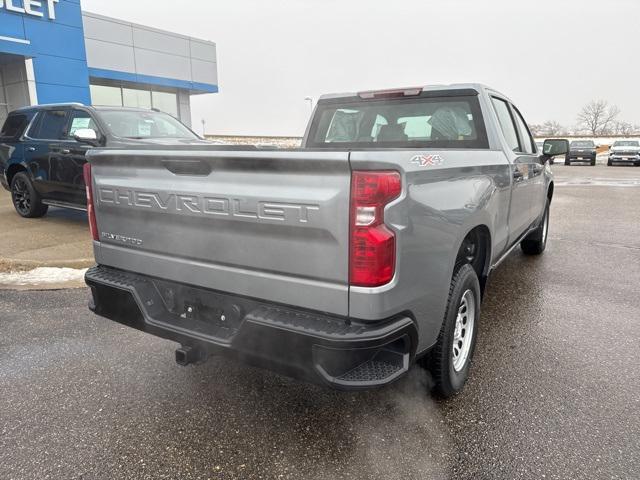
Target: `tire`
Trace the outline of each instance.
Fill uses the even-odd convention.
[[[565,157],[565,163],[564,161],[565,166],[570,166],[571,162],[569,158],[570,157]]]
[[[590,166],[595,166],[596,164],[596,159],[594,159],[596,158],[592,159],[590,164],[592,165]]]
[[[607,166],[612,166],[613,164],[611,160],[608,160],[607,162]]]
[[[11,192],[13,204],[16,211],[19,215],[25,218],[38,218],[44,216],[48,210],[48,206],[43,204],[40,196],[35,189],[27,173],[23,172],[18,172],[13,178],[11,184]]]
[[[549,201],[547,200],[544,214],[539,226],[524,239],[521,243],[521,248],[524,253],[528,255],[539,255],[543,253],[546,247],[548,236],[550,209]]]
[[[464,386],[468,377],[476,344],[480,310],[481,297],[479,282],[474,269],[468,264],[464,264],[457,269],[450,284],[449,295],[444,320],[436,343],[426,360],[426,367],[430,372],[434,380],[433,393],[442,398],[449,398],[460,392]],[[456,343],[458,348],[453,349]]]

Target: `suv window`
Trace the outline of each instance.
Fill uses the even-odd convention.
[[[520,151],[520,148],[516,128],[507,103],[504,101],[495,97],[492,97],[492,102],[507,144],[510,149],[515,152]]]
[[[535,145],[534,141],[526,124],[519,111],[514,107],[513,108],[515,113],[516,121],[520,134],[520,138],[522,142],[522,153],[531,154],[535,153]]]
[[[39,113],[38,118],[36,122],[29,132],[29,136],[35,139],[52,140],[59,140],[64,138],[65,128],[67,124],[67,116],[68,112],[64,110],[52,110]]]
[[[73,137],[76,131],[82,129],[92,129],[97,132],[99,131],[95,122],[89,113],[81,110],[74,110],[71,114],[71,118],[69,124],[69,129],[66,137]]]
[[[0,133],[0,137],[14,139],[20,137],[23,133],[28,124],[29,120],[28,116],[24,114],[13,114],[8,117],[4,124]]]

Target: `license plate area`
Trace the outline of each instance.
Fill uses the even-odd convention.
[[[258,306],[257,302],[204,289],[176,284],[154,279],[153,284],[156,294],[155,312],[151,322],[183,332],[189,335],[211,340],[222,342],[230,341],[238,331],[247,313],[254,309]]]

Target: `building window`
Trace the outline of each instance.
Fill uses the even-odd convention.
[[[120,106],[144,108],[154,108],[178,118],[178,99],[176,93],[151,90],[98,85],[91,85],[91,89],[92,103],[97,106]]]
[[[148,109],[152,108],[151,96],[151,92],[146,90],[131,89],[127,88],[123,88],[122,92],[123,96],[123,105],[127,107],[131,107],[144,108]]]
[[[122,93],[121,88],[108,86],[96,85],[91,85],[90,87],[92,102],[94,105],[107,106],[122,106]]]
[[[154,91],[152,94],[153,107],[176,117],[178,116],[178,112],[177,95],[174,93],[163,92]]]

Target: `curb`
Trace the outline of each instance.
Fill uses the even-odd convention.
[[[45,261],[23,260],[0,258],[0,272],[7,272],[26,271],[42,267],[65,268],[82,269],[91,267],[95,265],[95,259],[93,258],[87,258],[68,260],[51,260]]]

